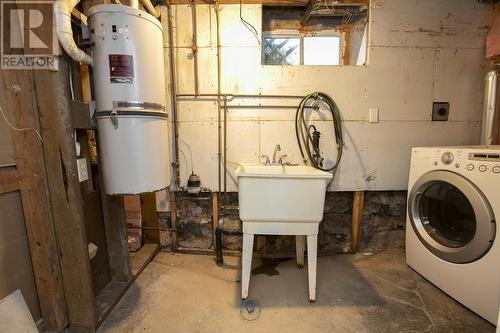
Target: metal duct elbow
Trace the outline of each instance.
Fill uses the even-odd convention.
[[[141,2],[148,12],[156,18],[158,18],[160,15],[161,14],[159,10],[156,9],[153,5],[150,0],[141,0]]]
[[[54,9],[55,21],[58,39],[62,47],[69,56],[74,60],[78,62],[82,62],[89,65],[92,65],[92,57],[83,51],[84,50],[79,49],[74,40],[71,25],[71,13],[74,7],[78,4],[79,0],[57,0],[54,5]]]

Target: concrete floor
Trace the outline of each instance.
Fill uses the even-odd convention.
[[[240,278],[239,258],[225,257],[226,266],[222,268],[217,267],[210,256],[187,255],[162,252],[151,262],[103,324],[98,332],[252,332],[425,332],[494,332],[494,327],[449,297],[406,266],[402,250],[392,250],[371,254],[342,255],[319,258],[317,302],[309,303],[307,295],[307,271],[298,269],[293,260],[281,263],[276,268],[280,275],[269,276],[264,274],[252,275],[250,283],[250,296],[257,299],[262,305],[260,317],[254,321],[243,320],[239,313]],[[259,260],[254,259],[254,266],[259,266]]]

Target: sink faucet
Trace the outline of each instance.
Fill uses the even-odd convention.
[[[264,159],[265,159],[265,164],[267,164],[265,165],[270,164],[270,159],[268,155],[264,154],[260,155],[260,157]]]
[[[276,155],[278,151],[281,151],[281,147],[280,144],[277,144],[274,149],[273,154],[273,156],[272,163],[276,163]]]
[[[285,155],[281,155],[278,160],[278,164],[283,165],[287,165],[289,164],[286,160],[288,156],[286,155],[288,154],[283,154]]]

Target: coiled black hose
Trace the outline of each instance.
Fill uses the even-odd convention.
[[[344,144],[342,126],[342,121],[340,111],[335,102],[329,95],[321,92],[314,92],[304,97],[298,106],[295,119],[295,127],[297,140],[302,157],[306,163],[310,163],[314,167],[320,170],[335,173],[342,157],[343,148]],[[324,101],[328,106],[332,114],[335,137],[335,144],[337,148],[337,156],[334,165],[328,168],[323,167],[321,162],[315,157],[319,157],[320,155],[319,145],[314,144],[313,132],[317,132],[315,125],[308,125],[305,116],[305,112],[306,107],[310,107],[309,101],[313,100],[317,103],[315,107],[319,108],[318,101]]]

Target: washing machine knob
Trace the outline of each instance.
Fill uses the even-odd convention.
[[[441,159],[442,162],[447,165],[451,164],[453,162],[454,158],[453,154],[450,152],[446,152],[442,154]]]
[[[493,172],[496,173],[500,173],[500,166],[494,166],[492,169]]]
[[[480,165],[479,167],[479,171],[481,172],[485,172],[487,169],[488,168],[484,165]]]

